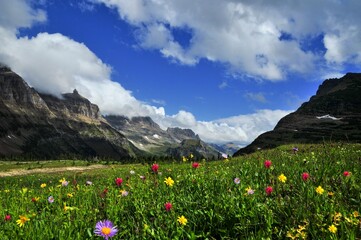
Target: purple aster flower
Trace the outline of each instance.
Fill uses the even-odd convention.
[[[238,178],[234,178],[234,182],[235,184],[239,184],[240,183],[240,179]]]
[[[54,197],[53,196],[49,196],[48,198],[48,202],[51,203],[55,202],[54,201]]]
[[[108,240],[108,238],[115,236],[118,231],[117,227],[112,225],[114,224],[109,220],[104,220],[106,221],[100,221],[96,223],[95,229],[94,233],[98,236],[100,236],[104,237],[105,240]]]

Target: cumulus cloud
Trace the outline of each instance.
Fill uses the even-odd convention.
[[[241,144],[247,144],[249,143],[262,133],[273,129],[279,120],[280,119],[292,111],[276,110],[259,110],[253,114],[241,115],[207,122],[205,121],[197,121],[191,112],[181,111],[177,114],[171,116],[167,116],[160,121],[161,127],[175,127],[180,126],[184,128],[189,128],[196,132],[204,141],[214,143],[220,143],[233,142]]]
[[[172,1],[164,0],[89,0],[95,3],[102,3],[109,7],[117,10],[121,18],[137,28],[136,34],[142,36],[138,38],[140,47],[156,49],[164,56],[183,64],[193,65],[198,63],[200,58],[223,63],[229,67],[230,71],[236,74],[243,73],[273,81],[283,80],[289,72],[308,73],[315,69],[318,61],[323,61],[327,64],[341,64],[351,59],[354,63],[361,63],[360,27],[361,17],[358,11],[361,7],[361,2],[357,0],[338,1],[334,0],[329,1],[315,0],[310,4],[306,1],[272,1],[250,0],[242,1],[226,0],[222,1],[214,0],[176,0]],[[318,35],[323,35],[323,42],[326,52],[313,52],[309,49],[304,49],[302,44]],[[175,28],[180,31],[184,30],[191,33],[189,45],[183,46],[175,39],[172,32]],[[284,39],[285,35],[290,36]]]
[[[38,22],[42,22],[46,21],[47,17],[45,11],[38,9],[34,9],[26,2],[22,0],[18,0],[6,1],[2,0],[0,3],[1,14],[0,15],[0,26],[5,29],[9,31],[17,31],[18,28],[23,27],[29,27]]]
[[[288,112],[277,110],[262,110],[250,115],[244,115],[213,121],[198,121],[192,113],[182,110],[173,115],[167,115],[163,107],[157,107],[141,102],[134,97],[131,92],[125,89],[118,83],[111,80],[112,68],[96,56],[87,46],[59,33],[40,33],[33,37],[17,37],[17,31],[19,27],[30,27],[34,24],[46,21],[46,14],[41,10],[32,9],[25,1],[17,0],[13,2],[18,5],[16,14],[22,16],[18,19],[14,18],[10,19],[0,18],[0,61],[10,66],[13,70],[21,75],[28,83],[39,91],[53,94],[58,96],[62,93],[71,91],[75,88],[85,97],[94,103],[98,104],[103,114],[117,114],[131,116],[150,116],[164,128],[171,127],[177,127],[190,128],[198,134],[204,140],[209,142],[222,143],[231,141],[241,143],[248,143],[260,133],[272,129],[276,122]],[[155,31],[161,35],[146,33],[143,42],[148,47],[160,48],[156,43],[163,42],[170,45],[173,41],[170,31],[160,24],[147,31]],[[153,17],[147,13],[139,14],[138,10],[134,12],[143,2],[134,0],[125,2],[124,8],[131,9],[123,17],[135,22],[144,21]],[[0,0],[1,13],[9,11],[14,7]],[[174,55],[176,51],[172,50],[173,57],[183,61],[178,55]],[[184,54],[184,50],[180,49],[179,54]],[[167,45],[166,49],[173,49]]]

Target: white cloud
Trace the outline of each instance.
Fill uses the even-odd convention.
[[[150,116],[164,128],[169,127],[177,127],[190,128],[198,134],[204,141],[220,143],[231,141],[241,143],[248,143],[260,133],[272,129],[278,120],[289,112],[278,110],[262,110],[250,115],[242,115],[208,122],[202,121],[197,121],[193,114],[182,110],[171,116],[167,115],[163,107],[158,108],[135,99],[131,92],[123,88],[119,83],[111,81],[112,68],[96,56],[87,46],[59,33],[52,34],[46,33],[40,33],[32,38],[24,37],[16,37],[17,27],[29,27],[34,23],[44,21],[45,13],[35,14],[42,11],[35,10],[26,5],[17,10],[17,14],[28,17],[23,20],[14,21],[12,25],[8,25],[9,20],[0,19],[0,62],[7,64],[16,72],[20,74],[30,85],[43,92],[51,93],[58,96],[62,93],[71,91],[75,88],[85,97],[94,103],[98,104],[103,113],[121,114],[129,116],[139,115],[144,116]],[[171,38],[167,29],[161,29],[165,26],[157,25],[155,31],[165,31],[163,36],[158,39],[152,35],[147,35],[147,45],[158,47],[157,43],[163,41],[169,43]],[[144,18],[150,18],[150,15],[139,16],[135,13],[128,13],[127,18],[132,18],[134,22]],[[140,6],[141,1],[127,1],[126,7],[131,9],[144,6]],[[0,14],[7,9],[1,8]],[[17,1],[20,5],[26,2]],[[179,60],[179,56],[173,56]],[[208,20],[217,21],[212,19]]]
[[[361,16],[358,11],[361,7],[361,1],[357,0],[340,1],[336,0],[327,1],[319,0],[312,1],[312,5],[307,1],[274,1],[248,0],[244,1],[224,0],[169,0],[91,0],[92,2],[103,3],[108,7],[117,9],[120,17],[137,28],[143,38],[139,38],[139,45],[145,48],[158,49],[162,55],[183,64],[194,65],[201,59],[223,63],[231,69],[236,75],[240,73],[275,81],[283,80],[289,72],[308,73],[316,69],[317,62],[324,61],[330,64],[340,64],[350,60],[354,63],[361,63],[361,57],[360,32]],[[327,52],[313,52],[302,48],[302,43],[318,35],[324,35],[323,42]],[[191,33],[191,38],[188,46],[183,46],[173,37],[172,29],[185,30]],[[289,34],[292,38],[285,40],[279,40],[283,33]]]
[[[29,27],[37,22],[43,22],[47,20],[46,14],[43,10],[31,8],[28,3],[22,0],[10,0],[12,1],[1,0],[0,3],[0,26],[6,30],[15,31],[20,27]]]
[[[207,142],[218,143],[235,142],[241,144],[247,144],[249,143],[262,133],[273,129],[278,121],[283,117],[292,111],[276,110],[260,110],[255,113],[251,114],[235,116],[208,122],[204,121],[197,121],[191,112],[181,111],[177,114],[172,116],[167,116],[161,119],[160,123],[163,128],[180,126],[184,128],[190,128],[200,136],[202,140]]]

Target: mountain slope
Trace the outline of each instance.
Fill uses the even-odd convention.
[[[330,79],[325,81],[320,85],[316,95],[312,96],[308,102],[302,104],[298,110],[290,114],[281,119],[273,130],[265,133],[256,138],[250,145],[237,151],[234,156],[250,153],[258,149],[271,148],[284,144],[311,143],[317,143],[332,141],[361,142],[361,113],[360,109],[361,103],[361,73],[348,73],[340,79]]]
[[[165,131],[149,117],[138,117],[128,118],[124,116],[119,116],[109,115],[104,117],[109,123],[113,127],[123,134],[137,147],[142,150],[151,154],[176,158],[180,158],[183,156],[187,156],[191,153],[198,158],[206,158],[217,159],[219,155],[218,151],[213,148],[199,138],[191,129],[169,128]]]
[[[19,157],[39,159],[51,159],[66,157],[79,157],[83,158],[99,156],[105,158],[120,159],[134,157],[142,153],[121,134],[115,130],[100,116],[98,107],[79,95],[76,91],[63,95],[63,100],[49,95],[39,93],[35,90],[29,87],[23,79],[7,67],[1,66],[0,69],[0,156],[5,157]]]

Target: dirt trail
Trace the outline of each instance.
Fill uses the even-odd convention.
[[[69,167],[63,167],[47,168],[29,169],[31,170],[21,169],[13,169],[9,171],[5,172],[0,172],[0,177],[17,176],[34,174],[39,173],[55,173],[59,172],[78,171],[83,171],[95,169],[100,169],[109,167],[110,166],[100,165],[93,165],[89,166]]]

